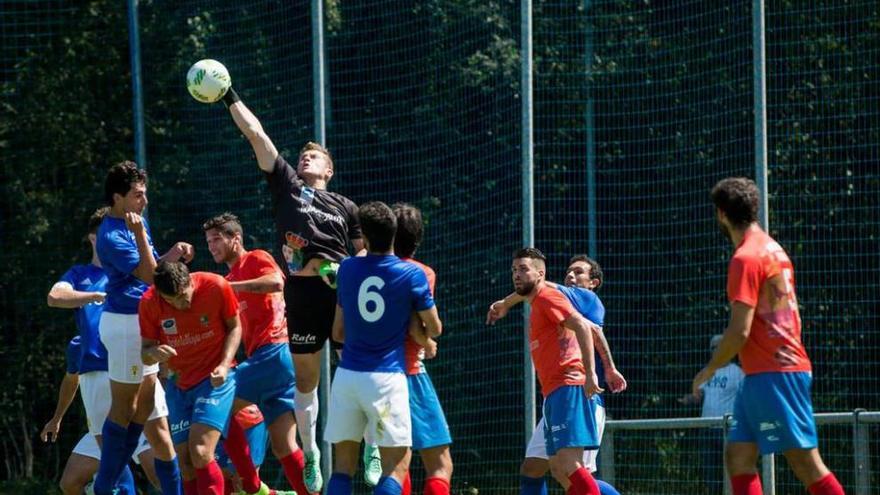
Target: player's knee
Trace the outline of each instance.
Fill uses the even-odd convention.
[[[522,476],[533,478],[540,478],[544,476],[550,468],[547,460],[535,458],[526,458],[521,465],[520,472]]]
[[[83,489],[88,482],[90,478],[65,472],[59,482],[59,487],[64,495],[79,495],[82,493]]]
[[[787,461],[790,465],[798,478],[807,486],[824,477],[830,472],[824,463],[816,448],[807,450],[801,449],[792,449],[784,453]]]
[[[731,443],[727,447],[725,454],[725,461],[728,471],[731,476],[756,472],[757,454],[757,447],[752,448],[751,446],[747,445]]]

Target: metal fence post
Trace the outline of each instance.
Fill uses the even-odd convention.
[[[730,481],[730,474],[727,465],[727,452],[728,440],[727,438],[730,426],[730,423],[732,416],[729,412],[723,416],[722,426],[723,430],[723,495],[732,495],[732,487]]]
[[[776,495],[775,478],[775,458],[774,454],[762,455],[762,475],[763,495]]]
[[[755,180],[760,193],[759,212],[758,217],[760,225],[764,230],[769,231],[767,168],[767,123],[766,100],[766,65],[764,0],[753,0],[753,66],[754,112]]]
[[[143,103],[143,95],[140,42],[138,16],[138,0],[127,0],[129,38],[130,44],[130,58],[132,85],[132,92],[135,160],[140,168],[146,170],[145,129]]]
[[[314,139],[322,145],[326,146],[326,77],[324,59],[323,1],[324,0],[311,0],[312,55],[314,115]],[[319,420],[322,428],[322,438],[326,437],[327,413],[329,403],[331,379],[331,347],[329,338],[321,351],[322,355],[319,388],[319,409],[324,411]],[[332,472],[333,460],[332,444],[321,439],[321,468],[327,480]]]
[[[615,486],[615,464],[614,460],[615,456],[614,449],[614,428],[606,428],[601,443],[598,455],[598,468],[601,473],[601,478],[610,484]]]
[[[855,474],[855,481],[856,485],[855,490],[855,495],[868,495],[871,491],[871,476],[870,455],[868,429],[865,423],[860,420],[860,415],[865,412],[865,409],[855,409],[853,413],[854,417],[853,432],[853,443]]]
[[[534,246],[534,187],[533,178],[534,160],[533,101],[533,52],[532,29],[532,0],[521,0],[521,57],[522,133],[521,139],[522,155],[522,202],[523,224],[523,246]],[[536,412],[534,368],[531,360],[528,335],[529,321],[529,312],[527,307],[524,312],[524,365],[523,370],[524,388],[524,446],[528,442],[536,423]]]

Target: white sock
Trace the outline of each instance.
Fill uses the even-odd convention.
[[[318,400],[316,389],[306,393],[297,390],[294,398],[295,414],[298,430],[302,444],[302,448],[304,452],[310,452],[319,450],[316,440],[316,431],[319,408],[319,400]]]

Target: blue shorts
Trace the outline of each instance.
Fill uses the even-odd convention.
[[[268,430],[264,421],[244,431],[249,445],[251,457],[255,467],[259,467],[265,459],[266,449],[268,441]],[[222,468],[228,468],[234,471],[234,467],[230,462],[223,447],[224,442],[219,442],[215,451],[215,458],[218,464]]]
[[[810,395],[812,376],[807,372],[768,372],[746,376],[734,404],[733,419],[728,437],[729,442],[757,443],[761,454],[778,453],[791,449],[811,449],[817,446],[817,435]]]
[[[266,424],[270,425],[283,413],[294,410],[295,380],[293,363],[286,343],[264,345],[242,363],[236,367],[236,397],[257,405],[264,417]]]
[[[561,448],[573,448],[598,449],[600,442],[595,416],[595,409],[597,402],[587,398],[582,386],[577,385],[561,386],[545,398],[543,407],[545,443],[548,456],[554,456]]]
[[[235,372],[231,369],[226,382],[218,388],[214,388],[210,382],[210,378],[207,378],[188,390],[182,390],[173,382],[169,380],[166,392],[166,397],[169,409],[168,419],[170,424],[172,440],[175,445],[188,441],[190,425],[198,423],[212,427],[225,435],[231,413],[235,392]]]
[[[412,430],[412,450],[419,450],[451,444],[452,440],[444,413],[431,380],[427,373],[422,373],[407,376],[409,395]]]

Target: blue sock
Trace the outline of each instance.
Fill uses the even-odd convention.
[[[402,491],[402,487],[398,481],[395,478],[387,476],[382,476],[379,480],[373,491],[373,495],[401,495]]]
[[[107,419],[102,427],[102,452],[101,459],[93,487],[96,495],[111,495],[121,472],[130,457],[125,455],[126,445],[125,445],[127,429]]]
[[[140,437],[144,429],[144,425],[132,422],[131,422],[126,430],[125,447],[128,454],[127,459],[131,457],[139,445]]]
[[[116,487],[120,490],[116,492],[119,495],[137,495],[134,478],[132,472],[127,463],[123,468],[122,472],[118,479]]]
[[[538,478],[534,478],[525,476],[521,476],[521,495],[547,495],[547,486],[544,477]]]
[[[327,495],[352,495],[352,478],[349,476],[342,473],[333,473],[329,481],[327,488]]]
[[[177,457],[169,461],[163,461],[157,458],[154,459],[154,465],[163,495],[182,495],[182,484]]]
[[[611,485],[604,481],[595,478],[595,480],[600,490],[600,495],[620,495],[620,493]]]

